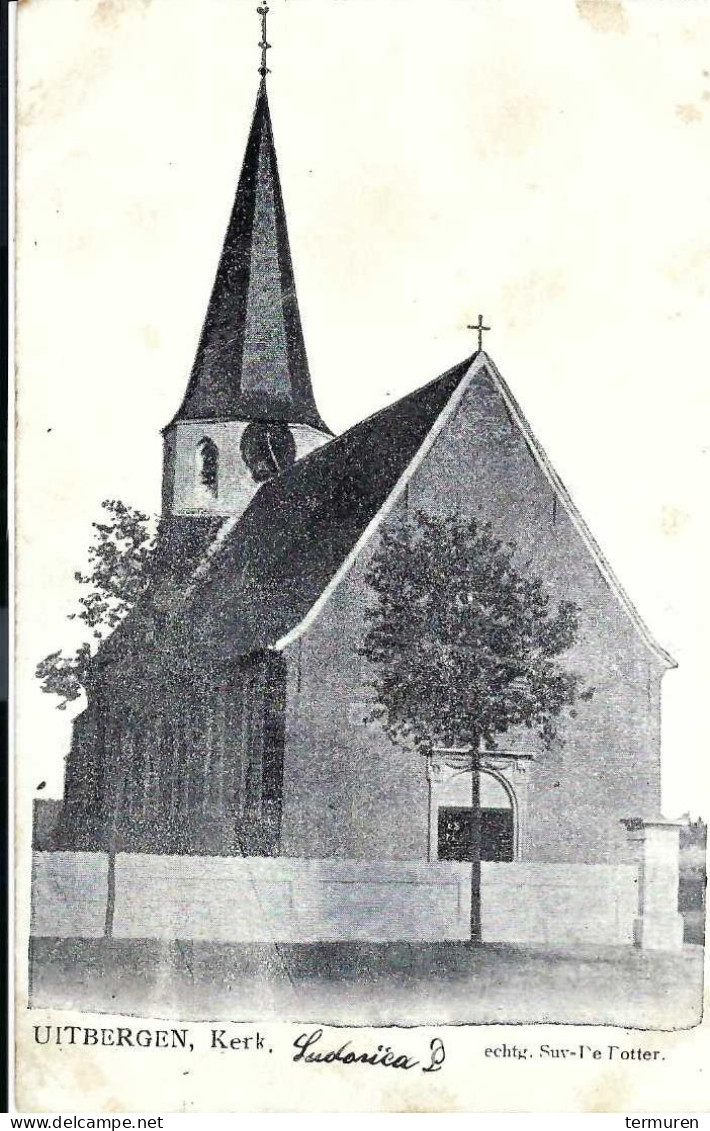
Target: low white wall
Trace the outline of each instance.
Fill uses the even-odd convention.
[[[285,858],[159,857],[148,855],[122,855],[117,860],[114,935],[120,937],[188,938],[221,941],[263,941],[304,942],[345,939],[374,941],[459,939],[466,936],[469,912],[468,871],[467,865],[418,863],[303,860]]]
[[[552,946],[569,944],[620,945],[633,943],[633,922],[638,913],[638,868],[632,865],[515,863],[511,864],[483,863],[482,868],[482,941],[542,944]]]
[[[115,938],[173,938],[219,941],[259,941],[308,942],[334,940],[393,941],[463,940],[469,937],[470,869],[465,863],[379,862],[121,854],[116,859]],[[482,864],[482,935],[484,941],[555,945],[576,944],[631,944],[638,907],[637,868],[632,866],[514,863]],[[106,855],[82,853],[35,853],[33,880],[33,936],[96,937],[103,933],[107,866]]]
[[[100,937],[104,934],[108,865],[107,855],[99,853],[65,852],[34,852],[33,857],[31,911],[31,935],[39,937]]]

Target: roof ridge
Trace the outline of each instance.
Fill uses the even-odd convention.
[[[209,612],[210,602],[231,607],[229,631],[221,646],[241,653],[260,648],[284,649],[310,628],[385,519],[406,493],[407,485],[439,441],[471,388],[482,380],[504,407],[532,462],[531,473],[545,478],[554,497],[559,501],[579,543],[574,548],[602,578],[611,599],[630,621],[630,631],[664,666],[675,666],[671,657],[656,642],[601,551],[491,358],[481,350],[425,385],[370,415],[298,463],[287,475],[277,476],[261,486],[240,519],[221,529],[199,571],[194,573],[187,598],[198,616]],[[226,631],[225,611],[221,611],[215,626],[218,634]]]
[[[298,638],[320,611],[392,506],[435,440],[444,423],[459,402],[472,377],[483,368],[488,372],[528,445],[535,460],[563,505],[572,523],[602,576],[614,595],[626,612],[639,635],[648,648],[669,668],[677,667],[676,661],[655,639],[616,575],[537,438],[512,392],[492,360],[483,349],[474,354],[465,375],[448,400],[410,462],[341,565],[307,613],[297,625],[276,642],[275,647],[281,649]]]
[[[462,361],[450,367],[433,379],[405,394],[389,404],[385,405],[359,420],[340,433],[334,435],[323,444],[307,453],[283,472],[262,484],[254,498],[266,487],[283,483],[296,478],[302,468],[313,463],[326,452],[330,453],[337,444],[348,440],[354,432],[400,407],[416,396],[424,392],[449,377],[460,367],[463,371],[461,377],[462,381],[466,375],[468,368],[477,358],[479,350]],[[485,356],[484,351],[479,351]]]
[[[352,436],[353,432],[400,406],[449,377],[459,368],[463,370],[461,380],[465,378],[479,351],[452,366],[432,380],[408,393],[357,422],[316,449],[308,453],[285,471],[260,485],[242,515],[228,517],[219,528],[204,557],[187,581],[184,596],[186,602],[192,597],[199,585],[207,576],[227,544],[233,531],[238,528],[242,521],[249,518],[255,504],[262,501],[265,495],[284,486],[289,487],[289,480],[296,481],[304,468],[309,469],[325,451],[331,454],[334,446]]]
[[[401,474],[335,573],[306,614],[296,626],[277,640],[273,648],[281,650],[298,638],[318,615],[334,590],[351,567],[355,560],[383,519],[390,512],[420,464],[434,445],[445,424],[458,406],[473,378],[486,366],[487,356],[481,349],[438,378],[452,375],[459,366],[466,366],[461,378],[447,399]],[[435,384],[436,380],[427,384],[426,389]]]

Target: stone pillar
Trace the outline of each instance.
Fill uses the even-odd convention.
[[[679,864],[679,832],[681,824],[662,820],[654,821],[628,819],[621,822],[626,826],[629,842],[639,870],[639,893],[638,916],[634,923],[634,941],[636,946],[647,950],[678,951],[683,946],[683,919],[678,910]]]

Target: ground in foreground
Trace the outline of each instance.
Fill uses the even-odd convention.
[[[642,952],[629,947],[583,947],[555,950],[497,944],[471,947],[464,943],[377,944],[327,943],[308,945],[266,944],[220,944],[185,940],[33,939],[30,954],[30,1004],[36,1008],[59,1008],[192,1020],[264,1021],[269,1019],[328,1022],[342,1025],[538,1023],[598,1024],[657,1029],[688,1028],[701,1019],[703,968],[701,947],[687,946],[677,954]]]

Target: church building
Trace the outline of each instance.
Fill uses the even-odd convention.
[[[416,755],[398,747],[370,720],[372,670],[361,651],[368,608],[375,597],[364,576],[383,531],[408,510],[489,520],[498,536],[517,543],[519,560],[546,583],[554,601],[573,600],[580,608],[580,632],[568,661],[595,693],[564,726],[564,743],[547,751],[530,731],[510,732],[495,751],[480,756],[483,859],[503,861],[614,863],[626,859],[625,817],[656,818],[660,810],[660,713],[662,676],[674,663],[642,622],[533,434],[511,390],[483,348],[339,436],[332,436],[315,403],[300,316],[264,74],[209,304],[184,398],[164,431],[162,514],[151,582],[135,609],[101,646],[91,666],[85,710],[75,719],[55,848],[171,854],[278,856],[306,859],[419,861],[467,858],[471,789],[471,754],[448,748]]]

